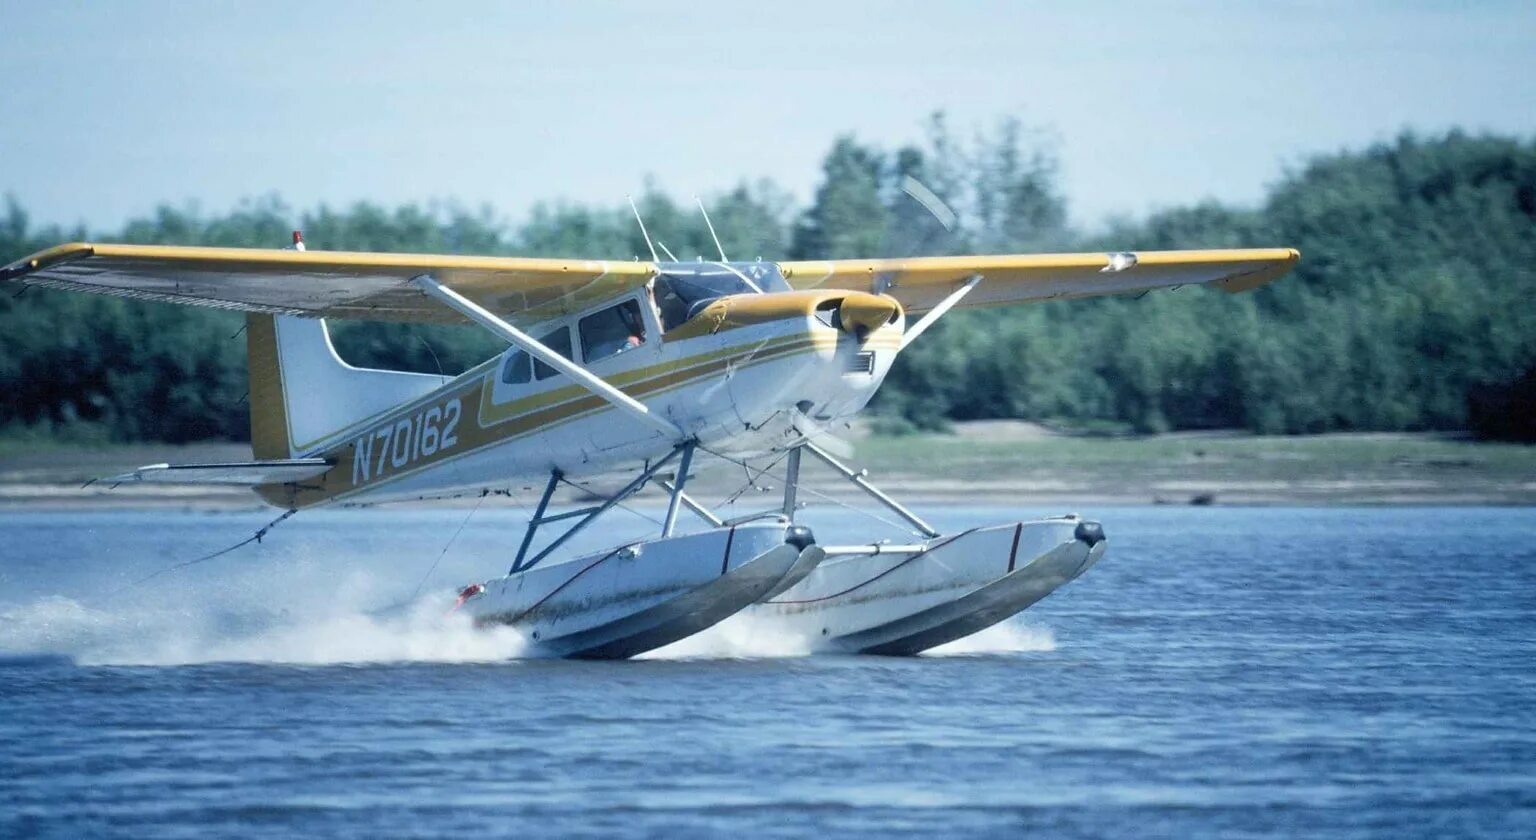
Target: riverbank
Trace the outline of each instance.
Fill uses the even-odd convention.
[[[985,421],[958,425],[951,433],[885,437],[852,433],[843,455],[893,494],[915,502],[977,501],[1033,506],[1061,504],[1472,505],[1536,505],[1536,447],[1476,442],[1454,436],[1427,434],[1337,434],[1300,437],[1264,437],[1231,432],[1186,433],[1118,438],[1074,436],[1017,421]],[[146,464],[239,461],[252,457],[245,444],[213,443],[186,446],[132,445],[97,447],[33,444],[0,448],[0,508],[86,508],[162,506],[227,509],[259,507],[256,498],[244,488],[129,485],[116,487],[89,481]],[[813,503],[824,497],[846,502],[858,499],[858,491],[820,465],[807,459],[802,500]],[[691,487],[700,498],[712,502],[731,496],[745,481],[739,466],[701,472]],[[511,498],[492,497],[482,505],[527,505],[529,492],[519,486]],[[776,488],[779,484],[770,476],[756,485]],[[770,496],[774,490],[748,490],[748,494]],[[465,504],[466,500],[439,500],[431,504]]]

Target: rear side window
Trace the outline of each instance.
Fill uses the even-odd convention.
[[[569,327],[561,327],[537,339],[540,343],[567,359],[573,359],[572,345]],[[557,371],[541,362],[535,360],[533,366],[536,379],[543,380],[556,375]]]
[[[524,351],[516,350],[509,356],[502,370],[502,382],[508,384],[522,384],[531,381],[530,359]]]
[[[588,363],[611,357],[644,343],[646,336],[639,303],[634,300],[629,300],[581,319],[579,323],[579,329],[584,359]]]

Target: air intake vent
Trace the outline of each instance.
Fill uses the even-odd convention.
[[[857,374],[872,375],[874,368],[874,351],[864,351],[858,353],[848,361],[844,374]]]

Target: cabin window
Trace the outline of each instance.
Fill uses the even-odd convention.
[[[642,344],[646,339],[644,323],[638,301],[629,300],[581,319],[579,323],[579,330],[584,360],[588,363],[611,357]]]
[[[507,359],[504,365],[501,378],[504,384],[522,384],[531,381],[530,357],[523,351],[515,350]]]
[[[569,327],[561,327],[538,338],[540,343],[567,359],[573,359],[572,345]],[[556,375],[557,371],[541,362],[535,360],[533,366],[536,379],[543,380]]]

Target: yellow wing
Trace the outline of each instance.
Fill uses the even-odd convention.
[[[585,307],[644,285],[658,270],[650,263],[462,256],[70,243],[52,248],[0,269],[0,278],[50,288],[264,313],[405,322],[458,322],[459,316],[421,293],[408,281],[425,273],[485,307],[516,322],[531,323]]]
[[[888,294],[896,297],[907,311],[920,313],[932,308],[969,279],[980,274],[982,281],[959,303],[961,307],[992,306],[1042,300],[1095,296],[1196,284],[1211,285],[1232,293],[1256,288],[1286,274],[1299,259],[1299,252],[1290,248],[1218,250],[1154,251],[1118,254],[1094,253],[939,257],[902,259],[781,262],[781,271],[790,285],[798,289],[839,288]]]

